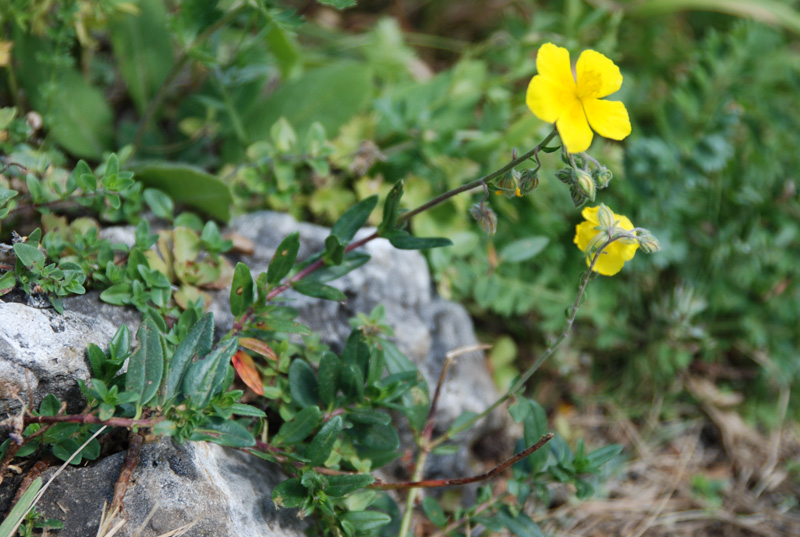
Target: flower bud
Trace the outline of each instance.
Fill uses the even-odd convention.
[[[613,178],[613,174],[609,169],[604,166],[601,166],[592,170],[592,176],[595,180],[597,188],[602,189],[606,188],[612,179]]]
[[[568,168],[563,168],[559,170],[555,173],[556,178],[563,183],[570,185],[573,183],[574,177],[574,170],[570,167],[566,167]]]
[[[614,214],[606,205],[601,203],[598,207],[597,217],[599,225],[605,230],[609,230],[614,226],[615,222]]]
[[[586,200],[586,198],[574,184],[570,186],[570,192],[571,198],[573,203],[576,208],[581,206]]]
[[[637,238],[640,247],[644,252],[648,254],[660,251],[661,247],[660,243],[650,232],[645,230],[646,231],[641,232]]]
[[[521,173],[521,177],[519,185],[519,189],[522,195],[526,195],[537,188],[539,184],[539,179],[538,172],[532,169],[526,169]]]
[[[576,172],[576,179],[574,183],[576,187],[583,195],[587,199],[591,201],[595,201],[596,191],[596,185],[590,174],[583,170],[579,169]]]
[[[497,217],[494,211],[489,207],[481,203],[473,205],[470,209],[470,214],[477,222],[484,232],[491,236],[495,236],[497,225]]]

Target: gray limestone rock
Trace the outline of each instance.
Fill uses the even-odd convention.
[[[177,445],[167,439],[143,446],[139,463],[133,473],[130,486],[124,498],[124,525],[118,536],[157,537],[192,523],[186,536],[263,537],[289,537],[302,536],[306,523],[297,518],[297,509],[276,509],[271,499],[271,490],[285,478],[277,466],[236,450],[202,442]],[[119,474],[125,453],[117,453],[92,466],[83,468],[68,468],[56,478],[37,508],[45,516],[61,520],[65,527],[57,533],[60,537],[83,537],[96,534],[104,502],[111,502],[114,484]],[[50,469],[43,476],[45,483],[56,469]]]
[[[47,393],[52,393],[68,406],[69,411],[79,411],[84,400],[77,383],[78,379],[89,381],[90,370],[86,357],[86,349],[91,342],[104,349],[116,331],[116,326],[104,318],[68,311],[60,315],[52,309],[37,309],[22,304],[0,302],[0,417],[19,411],[23,403],[29,406],[31,399],[35,409]]]

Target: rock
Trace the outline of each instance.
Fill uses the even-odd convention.
[[[307,297],[291,291],[285,293],[286,304],[300,311],[298,320],[320,334],[323,342],[339,349],[351,331],[348,320],[358,313],[368,313],[380,303],[385,307],[385,322],[395,330],[394,341],[400,350],[419,367],[425,376],[432,392],[438,380],[446,355],[450,350],[477,342],[470,316],[461,305],[441,299],[433,291],[429,271],[424,257],[417,251],[397,250],[385,239],[377,239],[366,244],[362,249],[372,256],[369,262],[330,284],[339,289],[349,298],[346,303],[340,303]],[[239,217],[231,226],[233,231],[252,240],[256,246],[254,256],[241,260],[249,265],[254,277],[266,270],[275,250],[284,237],[297,230],[300,235],[299,260],[324,249],[324,240],[331,231],[327,228],[297,221],[289,215],[264,211]],[[472,352],[458,357],[443,388],[437,413],[437,430],[443,431],[464,411],[480,412],[496,400],[498,395],[487,369],[482,352]],[[468,442],[483,432],[480,428],[465,437]],[[375,230],[361,230],[355,239],[367,236]]]
[[[88,291],[85,295],[77,295],[66,298],[63,300],[65,311],[70,312],[79,313],[94,319],[103,319],[111,323],[114,327],[118,328],[124,324],[128,326],[131,334],[135,335],[141,321],[141,315],[134,307],[123,307],[117,306],[103,302],[100,298],[101,291]]]
[[[0,302],[0,417],[17,412],[23,404],[30,405],[31,399],[35,409],[47,393],[52,393],[67,404],[68,412],[78,412],[82,408],[84,400],[77,383],[78,379],[89,381],[90,370],[86,356],[86,349],[91,342],[104,349],[118,328],[103,317],[94,317],[67,310],[62,316],[51,308],[43,309],[32,308],[22,304]]]
[[[286,478],[277,466],[236,450],[202,442],[177,445],[167,439],[143,447],[124,500],[123,516],[126,522],[117,536],[156,537],[193,523],[192,527],[185,535],[193,536],[266,537],[301,537],[308,524],[298,519],[296,509],[277,509],[271,499],[271,489]],[[125,454],[119,452],[90,467],[80,468],[69,467],[56,478],[37,507],[43,515],[63,521],[65,527],[56,534],[60,537],[83,537],[96,534],[105,501],[110,504]],[[52,468],[42,475],[45,483],[56,470]]]

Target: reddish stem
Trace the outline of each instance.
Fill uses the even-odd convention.
[[[105,420],[93,415],[62,415],[60,416],[26,416],[22,418],[25,425],[33,423],[74,423],[98,425],[104,425],[112,427],[132,428],[133,427],[152,427],[166,418],[158,417],[150,419],[140,419],[138,420],[126,418],[112,418]]]
[[[138,433],[131,433],[129,436],[129,446],[117,482],[115,483],[113,497],[109,512],[114,512],[123,508],[123,500],[128,488],[133,471],[138,464],[141,447],[143,443],[143,436]]]
[[[512,465],[540,449],[554,437],[554,433],[548,433],[541,437],[538,442],[485,473],[474,476],[462,478],[446,479],[427,480],[407,482],[389,483],[378,481],[374,482],[369,488],[384,490],[414,488],[434,488],[461,485],[487,480],[493,477],[507,468]]]

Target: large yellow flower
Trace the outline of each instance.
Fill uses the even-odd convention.
[[[633,258],[638,247],[637,243],[630,244],[624,240],[616,240],[606,247],[600,255],[594,267],[594,271],[606,276],[616,275],[622,268],[625,262]],[[584,253],[592,242],[595,247],[602,246],[609,237],[609,231],[604,231],[598,217],[600,206],[595,207],[587,207],[583,209],[582,215],[586,221],[576,226],[576,233],[574,242]],[[615,214],[609,210],[613,216],[614,223],[612,227],[618,230],[632,231],[634,227],[630,220],[625,216]],[[599,233],[605,236],[598,242],[593,240]],[[591,261],[591,256],[587,256],[587,266]],[[615,233],[612,229],[611,234]]]
[[[593,136],[592,129],[602,136],[620,141],[630,134],[631,127],[627,110],[622,102],[599,100],[619,90],[623,78],[618,67],[604,55],[593,50],[585,50],[580,56],[576,64],[577,82],[573,76],[568,50],[547,42],[539,48],[536,62],[538,74],[532,78],[527,90],[526,103],[534,114],[543,121],[555,123],[562,141],[568,152],[577,153],[589,149]]]

